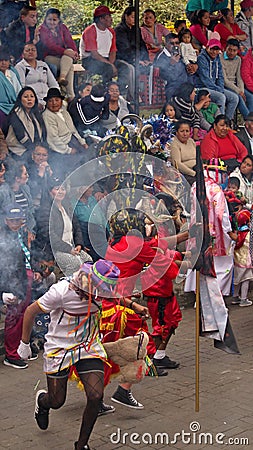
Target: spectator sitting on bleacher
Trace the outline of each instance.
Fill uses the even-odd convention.
[[[57,8],[48,8],[44,21],[40,28],[40,38],[43,49],[43,55],[46,62],[50,65],[56,66],[59,73],[58,81],[60,86],[66,87],[66,96],[70,102],[74,97],[74,75],[73,62],[77,60],[79,56],[78,53],[75,42],[73,40],[70,32],[66,25],[62,23],[60,12]]]
[[[192,20],[192,24],[190,27],[191,32],[193,37],[193,43],[195,47],[196,48],[200,50],[204,45],[204,48],[207,44],[208,40],[210,36],[211,30],[207,30],[210,24],[210,13],[206,10],[201,8],[193,18]]]
[[[80,99],[88,95],[90,95],[92,88],[92,83],[90,82],[84,82],[86,83],[82,83],[78,88],[78,96]]]
[[[241,72],[241,76],[244,83],[244,87],[245,91],[247,106],[249,110],[249,112],[253,112],[253,47],[249,49],[248,49],[247,53],[242,59]]]
[[[184,65],[179,53],[179,41],[178,37],[175,33],[171,33],[165,37],[165,47],[163,51],[159,53],[154,62],[154,65],[160,69],[160,77],[166,81],[165,91],[167,102],[174,95],[177,88],[183,83],[188,83],[186,82],[194,83],[195,74],[194,74],[198,66],[195,64],[191,64],[190,67]]]
[[[241,4],[240,5],[241,9],[235,18],[235,22],[240,28],[240,29],[246,33],[247,37],[243,44],[246,49],[250,49],[253,45],[253,22],[252,18],[253,12],[253,1],[251,0],[244,0],[239,3]]]
[[[193,46],[192,45],[192,34],[190,30],[188,29],[183,29],[179,34],[179,39],[180,45],[179,43],[180,50],[180,54],[186,67],[191,64],[196,64],[197,62],[197,52]]]
[[[177,107],[181,114],[181,120],[186,120],[189,124],[192,129],[193,134],[192,136],[195,141],[199,139],[200,119],[198,112],[198,107],[201,108],[199,104],[197,108],[195,104],[194,106],[194,101],[196,93],[195,92],[194,86],[190,82],[186,83],[180,84],[175,92],[175,96],[171,98]],[[201,107],[202,105],[205,102],[202,102]]]
[[[206,88],[211,95],[211,100],[215,102],[219,106],[221,113],[226,115],[229,120],[232,120],[238,103],[238,96],[233,92],[224,88],[224,77],[220,58],[221,44],[219,38],[212,37],[208,42],[206,48],[202,50],[198,58],[198,69],[196,73],[196,87],[201,88]],[[212,36],[215,36],[214,32]]]
[[[232,10],[228,8],[225,8],[220,10],[222,16],[220,19],[220,23],[219,23],[214,27],[214,31],[219,33],[222,47],[222,51],[226,50],[227,42],[229,39],[233,38],[239,41],[241,46],[243,47],[243,43],[246,39],[247,38],[247,34],[243,31],[240,28],[234,21],[234,15]]]
[[[108,120],[109,114],[109,95],[105,93],[103,85],[99,84],[93,86],[90,95],[86,95],[74,104],[72,104],[69,110],[72,117],[74,123],[77,129],[81,135],[89,130],[89,132],[96,132],[97,135],[101,136],[105,136],[106,129],[102,126],[101,121],[103,119]]]
[[[111,28],[112,22],[111,12],[107,6],[101,5],[94,10],[94,23],[86,28],[83,33],[80,42],[80,54],[83,67],[88,70],[92,74],[98,74],[102,76],[104,87],[114,77],[118,75],[118,83],[120,84],[122,93],[125,95],[127,91],[128,79],[128,69],[122,64],[116,61],[116,40],[115,31]]]
[[[80,54],[83,67],[88,70],[92,74],[98,74],[102,76],[104,85],[111,80],[113,76],[117,76],[117,70],[115,65],[116,53],[116,39],[114,30],[111,28],[112,20],[111,16],[112,12],[105,6],[101,5],[94,10],[94,23],[86,28],[85,29],[82,35],[80,43]]]
[[[238,54],[240,46],[238,39],[230,38],[232,39],[228,39],[225,52],[220,56],[223,71],[224,79],[224,87],[237,94],[238,100],[238,108],[244,119],[246,118],[249,113],[248,105],[253,106],[253,93],[250,92],[244,89],[244,83],[241,76],[241,59]]]
[[[121,123],[121,119],[125,116],[132,112],[130,104],[120,95],[120,90],[118,84],[115,82],[110,82],[108,88],[108,92],[110,97],[109,102],[109,115],[108,119],[102,119],[102,125],[109,130],[112,130],[118,127]]]
[[[7,118],[6,133],[6,141],[12,156],[17,160],[28,161],[31,156],[32,149],[35,143],[46,141],[46,128],[38,107],[38,100],[35,91],[30,87],[23,87],[19,93],[13,109]]]
[[[186,17],[192,22],[193,17],[197,14],[199,10],[203,9],[207,10],[210,14],[210,17],[213,22],[217,21],[221,16],[220,10],[227,7],[228,3],[228,0],[188,0],[187,4],[186,5]]]
[[[160,23],[156,23],[156,15],[154,10],[147,8],[143,13],[143,23],[141,29],[142,38],[145,43],[147,48],[150,62],[153,62],[155,57],[158,52],[162,51],[163,47],[163,38],[171,32],[165,26]]]
[[[214,122],[216,117],[220,114],[220,111],[218,107],[215,103],[211,102],[211,98],[209,92],[205,89],[201,89],[198,93],[197,101],[202,103],[202,105],[198,112],[200,117],[200,123],[201,129],[208,131],[210,130]]]
[[[8,51],[4,47],[0,46],[0,129],[5,125],[7,116],[13,108],[18,94],[21,89],[21,85],[17,71],[14,68],[10,67],[10,55]]]
[[[67,174],[91,158],[91,151],[87,151],[88,147],[85,140],[81,137],[73,123],[72,119],[70,115],[63,106],[63,97],[58,88],[50,88],[47,95],[44,99],[46,102],[46,108],[43,113],[43,117],[47,131],[47,142],[51,149],[50,162],[53,171],[57,176]]]
[[[13,22],[8,26],[6,30],[6,34],[11,52],[11,55],[14,56],[16,63],[21,58],[25,42],[32,42],[36,45],[39,41],[39,31],[36,27],[37,21],[37,12],[36,7],[30,6],[26,6],[21,9],[19,19]]]
[[[24,47],[23,54],[23,58],[15,67],[20,77],[22,87],[28,86],[32,87],[36,93],[38,99],[39,105],[39,109],[43,111],[45,104],[43,98],[47,95],[48,89],[52,87],[59,88],[59,86],[48,65],[43,61],[37,59],[37,50],[36,46],[32,43],[26,43]]]
[[[248,153],[251,157],[253,154],[253,112],[250,112],[248,116],[246,118],[244,127],[240,127],[239,131],[236,135],[238,138],[248,150]]]
[[[124,10],[120,24],[115,27],[116,38],[117,48],[117,61],[123,61],[126,68],[126,71],[128,67],[129,77],[128,81],[130,97],[134,98],[134,84],[135,76],[136,42],[135,12],[135,6],[129,6]],[[149,74],[149,67],[151,63],[145,43],[142,38],[140,27],[138,30],[139,35],[140,55],[139,67],[141,73]],[[121,88],[122,95],[123,93]]]
[[[187,27],[186,22],[186,20],[184,19],[177,19],[174,24],[174,29],[177,34],[179,34],[179,32],[183,29]]]

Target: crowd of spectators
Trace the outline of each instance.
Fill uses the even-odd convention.
[[[136,31],[135,8],[131,5],[124,10],[119,24],[112,29],[112,11],[103,4],[94,9],[94,23],[85,28],[82,34],[79,52],[69,30],[62,21],[60,10],[49,8],[41,25],[37,25],[37,6],[28,2],[13,2],[22,8],[10,11],[8,24],[6,14],[0,18],[0,165],[0,208],[3,218],[9,204],[18,204],[22,210],[22,220],[27,222],[18,235],[32,269],[34,263],[29,254],[35,252],[37,265],[46,260],[51,264],[55,257],[65,273],[70,274],[85,260],[98,258],[98,253],[89,238],[88,223],[96,230],[96,245],[105,254],[106,249],[101,236],[108,236],[107,216],[113,202],[95,205],[111,191],[112,181],[96,185],[94,192],[85,189],[89,180],[81,180],[76,191],[76,204],[68,200],[69,185],[61,185],[68,175],[89,161],[95,161],[96,172],[102,169],[95,157],[102,155],[97,144],[107,133],[118,132],[122,121],[126,116],[128,125],[135,110],[134,95],[136,64],[136,53],[140,55],[138,72],[149,77],[151,66],[156,67],[165,84],[166,100],[160,115],[173,124],[172,142],[166,157],[160,151],[159,143],[152,138],[152,126],[143,134],[144,142],[128,140],[128,131],[115,146],[145,150],[168,161],[192,185],[196,178],[196,146],[199,145],[203,161],[222,159],[230,172],[235,173],[240,181],[247,207],[251,208],[251,172],[244,177],[245,158],[253,158],[253,119],[252,46],[251,37],[253,6],[252,0],[242,0],[240,13],[235,17],[225,2],[217,1],[211,4],[189,0],[185,12],[191,24],[188,28],[186,19],[177,19],[173,32],[157,21],[155,11],[149,7],[143,12],[141,25]],[[74,65],[78,58],[92,80],[74,90]],[[138,186],[138,182],[132,180],[129,167],[126,175],[122,176],[122,186],[129,189],[132,183]],[[236,108],[245,120],[245,126],[236,134]],[[94,83],[91,75],[99,75],[101,81]],[[97,217],[91,216],[90,209],[96,207]],[[50,236],[54,236],[55,248],[51,249]],[[50,211],[54,226],[49,231]],[[5,2],[5,13],[12,3]]]
[[[182,317],[173,289],[172,281],[179,273],[184,274],[192,267],[191,254],[184,242],[193,236],[187,220],[191,215],[190,192],[194,193],[197,170],[196,155],[198,145],[203,160],[213,257],[221,297],[230,294],[232,280],[235,287],[232,304],[251,307],[248,297],[249,281],[253,279],[252,264],[250,260],[250,214],[253,202],[253,0],[242,0],[240,13],[235,17],[226,0],[189,0],[186,7],[187,20],[176,20],[173,32],[156,20],[156,13],[151,7],[144,10],[140,27],[135,20],[135,7],[129,6],[124,10],[119,25],[112,27],[112,11],[105,5],[96,6],[92,24],[84,28],[78,49],[57,8],[47,8],[42,24],[37,24],[36,2],[3,0],[0,6],[0,247],[1,251],[0,312],[5,314],[5,365],[19,369],[26,369],[29,363],[20,357],[20,347],[29,348],[29,342],[20,342],[23,316],[28,305],[46,292],[61,274],[70,277],[85,263],[106,258],[119,266],[120,271],[117,294],[128,308],[123,334],[120,324],[120,336],[134,335],[140,327],[147,326],[137,314],[151,313],[153,331],[149,344],[149,355],[159,376],[167,376],[167,369],[175,369],[180,365],[165,354],[166,347]],[[145,127],[135,112],[135,78],[139,73],[151,80],[154,67],[165,84],[166,99],[158,119],[150,118]],[[143,405],[132,396],[130,383],[126,382],[118,387],[111,400],[132,408],[142,409]],[[46,429],[48,424],[49,402],[43,409],[38,391],[35,416],[40,428]],[[90,80],[74,89],[74,65],[79,59]],[[147,309],[131,299],[140,274]],[[84,320],[75,310],[71,318],[78,325],[68,335],[84,324],[85,333],[93,333],[88,313]],[[127,308],[107,299],[104,303],[105,316],[112,326],[110,314]],[[96,398],[93,426],[98,413],[104,414],[115,411],[112,406],[104,404],[101,396]],[[75,448],[89,450],[87,437],[75,442]],[[195,290],[192,274],[188,273],[185,290]],[[239,111],[245,123],[238,132],[236,117]],[[37,358],[38,346],[32,345],[31,359]],[[37,304],[34,315],[41,311],[40,323],[47,320]],[[41,410],[47,422],[42,427],[38,420]],[[46,324],[39,334],[42,344],[47,328]],[[78,348],[68,348],[58,368],[57,377],[67,352]],[[101,279],[103,283],[112,272],[106,272]],[[118,165],[117,152],[124,156]],[[58,325],[66,314],[63,309]],[[157,119],[161,128],[154,128]],[[94,81],[93,75],[98,76],[100,81]]]

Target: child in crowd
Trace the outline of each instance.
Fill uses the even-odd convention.
[[[228,185],[226,189],[224,190],[224,194],[228,204],[228,206],[232,228],[233,231],[237,231],[238,227],[237,222],[236,212],[237,214],[241,209],[242,211],[243,206],[246,202],[245,198],[239,190],[240,185],[240,181],[238,178],[234,177],[230,177],[228,181]]]
[[[247,298],[248,294],[249,286],[250,281],[253,280],[253,272],[249,249],[250,231],[250,211],[245,209],[236,213],[237,220],[238,226],[238,235],[234,252],[234,296],[231,304],[238,305],[243,307],[252,306],[252,301]]]
[[[190,65],[191,64],[196,64],[197,62],[197,52],[192,45],[192,35],[190,30],[188,29],[185,29],[181,30],[178,37],[179,37],[180,46],[180,54],[186,67]]]
[[[78,119],[78,123],[77,128],[82,133],[87,131],[96,133],[100,136],[104,136],[106,131],[101,125],[101,119],[107,120],[109,117],[109,101],[110,97],[109,94],[105,94],[104,86],[99,84],[92,87],[90,95],[87,95],[81,98],[80,102],[77,102],[76,107]]]
[[[201,129],[208,131],[209,131],[214,122],[215,118],[220,114],[220,111],[216,103],[211,102],[211,98],[209,92],[205,89],[201,89],[198,93],[197,101],[200,102],[204,100],[205,98],[205,101],[201,109],[199,110],[200,122]]]
[[[164,105],[160,115],[163,116],[164,116],[169,119],[170,119],[171,122],[176,122],[181,118],[181,114],[176,105],[173,101],[169,101]]]

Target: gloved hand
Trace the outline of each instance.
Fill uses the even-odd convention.
[[[17,350],[18,355],[23,359],[25,360],[30,358],[32,355],[31,346],[30,348],[30,343],[27,344],[25,343],[21,340],[19,346]]]
[[[8,305],[12,305],[17,303],[17,297],[13,295],[15,294],[9,293],[4,292],[2,295],[2,299],[4,304]]]

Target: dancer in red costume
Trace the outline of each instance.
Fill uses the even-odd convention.
[[[149,264],[154,270],[157,276],[157,280],[165,274],[172,262],[173,256],[165,253],[168,247],[168,243],[166,239],[157,240],[153,238],[148,241],[143,240],[144,232],[144,216],[139,217],[139,213],[134,210],[125,210],[118,212],[112,216],[110,225],[113,237],[108,247],[106,254],[106,258],[114,262],[120,270],[120,276],[118,281],[117,292],[120,297],[129,300],[135,287],[138,278],[145,264]],[[147,308],[141,307],[136,301],[131,301],[130,305],[130,309],[112,310],[111,305],[107,305],[103,304],[102,321],[102,327],[108,333],[105,333],[105,340],[109,331],[111,334],[116,331],[116,336],[121,337],[135,335],[140,328],[146,330],[146,324],[137,314],[147,314]],[[118,386],[111,399],[115,402],[131,408],[142,409],[143,405],[138,402],[133,396],[131,392],[131,385],[127,383]],[[148,353],[152,353],[151,347],[148,347]],[[167,374],[163,369],[163,375]]]

